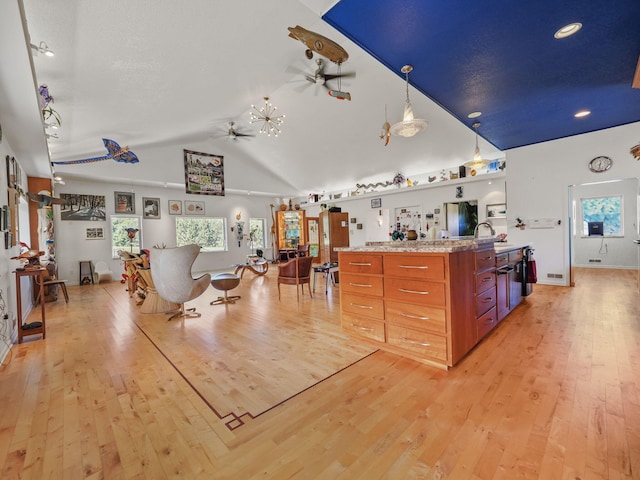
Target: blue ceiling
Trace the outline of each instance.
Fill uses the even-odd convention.
[[[400,69],[405,64],[413,64],[414,70],[409,76],[410,84],[469,126],[475,121],[467,117],[470,112],[481,111],[479,134],[498,148],[503,150],[640,121],[640,90],[631,86],[640,53],[640,0],[539,0],[528,2],[504,0],[341,0],[322,18],[404,79]],[[554,39],[555,30],[573,21],[584,25],[576,35],[560,40]],[[592,114],[579,120],[573,114],[586,108]]]

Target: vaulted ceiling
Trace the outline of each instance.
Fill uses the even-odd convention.
[[[2,70],[0,74],[0,123],[25,168],[32,175],[49,176],[45,131],[52,161],[72,160],[105,154],[102,138],[110,138],[131,148],[141,160],[136,166],[109,162],[55,168],[63,176],[132,183],[133,179],[160,184],[183,184],[182,148],[224,155],[228,189],[298,194],[352,187],[355,183],[392,176],[399,170],[409,176],[460,165],[472,157],[475,139],[468,113],[481,110],[480,147],[486,159],[502,156],[501,150],[640,120],[640,90],[630,88],[640,49],[640,4],[637,0],[589,1],[540,2],[400,0],[304,0],[212,2],[208,0],[171,1],[83,0],[6,0],[0,19]],[[342,79],[340,88],[351,93],[352,101],[332,99],[323,88],[304,79],[315,70],[315,59],[307,60],[302,43],[288,37],[287,27],[299,25],[339,42],[350,54],[340,70],[356,76]],[[378,136],[385,117],[393,124],[401,119],[406,87],[400,67],[412,64],[409,92],[414,113],[430,122],[427,130],[411,138],[393,137],[386,148]],[[250,105],[259,105],[265,95],[287,116],[278,139],[257,134],[258,126],[249,123]],[[37,85],[47,84],[63,124],[57,131],[39,125]],[[575,20],[584,24],[579,33],[562,41],[552,38],[555,30]],[[34,53],[29,44],[39,45],[42,40],[57,54],[53,58]],[[235,122],[238,131],[257,136],[231,139],[226,135],[229,120]],[[591,116],[577,120],[572,115],[582,109],[592,110]],[[336,73],[338,67],[327,62],[326,73]],[[336,79],[327,84],[335,89]]]

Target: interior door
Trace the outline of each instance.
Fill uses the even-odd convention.
[[[309,255],[314,257],[314,263],[317,263],[319,256],[319,221],[318,217],[307,217],[305,221],[306,227],[307,236],[309,245]]]

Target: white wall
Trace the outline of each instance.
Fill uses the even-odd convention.
[[[534,241],[539,283],[569,285],[570,252],[569,233],[569,186],[617,179],[636,178],[640,177],[640,163],[631,156],[628,150],[640,140],[640,122],[632,124],[515,149],[507,151],[507,194],[509,237],[514,240]],[[561,225],[548,229],[515,228],[515,216],[526,220],[548,218],[561,220]],[[610,156],[615,162],[609,171],[599,174],[591,173],[587,166],[589,161],[597,155]],[[559,273],[563,278],[548,277]]]
[[[247,233],[249,218],[265,218],[267,234],[271,226],[271,210],[269,205],[277,203],[277,199],[261,196],[228,194],[224,197],[200,195],[187,195],[182,188],[169,188],[147,187],[72,180],[56,189],[56,195],[67,193],[102,195],[106,197],[107,221],[61,221],[60,210],[56,205],[54,213],[56,237],[56,254],[60,278],[64,278],[71,284],[79,284],[79,261],[106,261],[117,280],[124,271],[121,260],[111,258],[110,224],[109,219],[115,212],[114,191],[134,192],[135,196],[135,214],[142,216],[142,197],[160,198],[161,215],[159,219],[142,219],[142,248],[149,249],[156,244],[164,244],[168,247],[176,246],[175,227],[175,216],[168,213],[168,200],[196,200],[205,202],[205,216],[216,217],[225,217],[227,221],[228,250],[224,252],[209,252],[200,254],[193,267],[194,273],[209,271],[230,271],[234,263],[244,262],[251,251],[245,240],[239,248],[230,227],[235,225],[235,217],[239,212]],[[105,240],[85,240],[86,228],[102,226],[105,231]],[[268,248],[264,248],[266,257],[271,257],[270,240],[267,236]]]
[[[487,204],[505,203],[505,177],[502,173],[434,183],[430,185],[422,185],[406,188],[386,188],[377,193],[374,193],[318,202],[304,206],[308,216],[318,216],[321,204],[334,205],[349,213],[349,218],[356,218],[356,223],[350,223],[350,246],[364,245],[369,237],[376,234],[368,230],[377,229],[375,222],[375,215],[371,217],[371,212],[386,212],[390,224],[393,225],[396,208],[418,206],[422,207],[422,231],[426,233],[426,223],[430,222],[430,229],[435,227],[437,237],[445,227],[445,215],[443,204],[447,202],[454,202],[464,200],[478,200],[478,221],[485,221]],[[494,219],[493,222],[497,233],[506,232],[506,219]],[[371,199],[381,198],[381,208],[371,208]],[[434,213],[436,209],[440,209],[440,214],[434,214],[434,220],[427,220],[424,216],[428,213]],[[456,198],[456,189],[459,185],[463,187],[463,198]],[[357,229],[357,223],[363,224],[363,229]],[[435,219],[439,219],[439,224],[435,225]],[[389,227],[382,227],[388,233]],[[391,240],[387,234],[386,239]]]
[[[622,268],[637,268],[638,254],[638,246],[632,241],[638,238],[638,198],[640,181],[636,179],[626,179],[619,182],[608,182],[573,186],[571,200],[575,202],[577,210],[576,221],[576,231],[572,227],[573,265],[579,267]],[[583,236],[582,229],[582,223],[581,198],[621,195],[623,199],[622,214],[623,236],[611,237]],[[601,263],[589,263],[593,259],[599,259]]]

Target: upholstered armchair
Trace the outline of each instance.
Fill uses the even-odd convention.
[[[208,273],[196,278],[192,278],[191,269],[200,251],[200,247],[196,245],[187,245],[182,247],[168,248],[153,248],[150,261],[151,274],[156,290],[160,296],[167,301],[179,304],[179,310],[172,315],[169,320],[181,317],[201,317],[200,313],[195,312],[195,308],[190,308],[185,310],[184,303],[193,300],[202,294],[210,285],[211,277]]]
[[[300,285],[304,294],[304,284],[307,284],[311,298],[312,296],[310,285],[310,274],[313,257],[309,256],[295,258],[285,263],[277,265],[279,269],[277,282],[278,284],[278,288],[279,300],[280,298],[280,284],[296,285],[297,298],[299,302],[299,292],[298,285]]]

